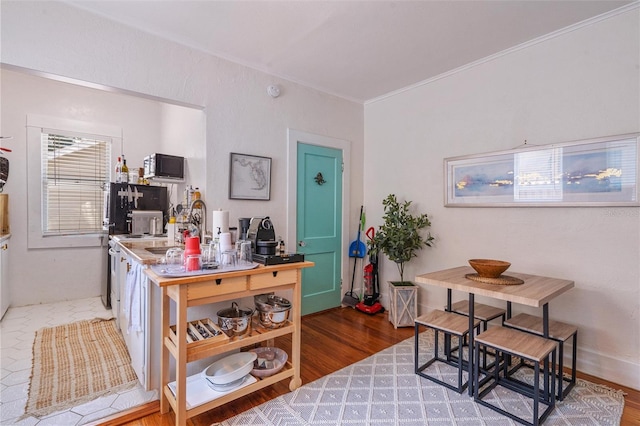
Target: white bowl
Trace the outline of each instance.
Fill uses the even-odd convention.
[[[250,373],[253,368],[253,364],[257,357],[257,354],[253,352],[240,352],[226,357],[215,362],[202,371],[201,376],[215,385],[223,385],[228,384],[240,379]]]

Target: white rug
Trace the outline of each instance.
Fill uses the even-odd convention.
[[[225,426],[238,425],[456,425],[516,425],[520,424],[474,402],[465,391],[462,395],[414,374],[413,337],[363,360],[229,419],[220,424]],[[558,403],[544,425],[619,425],[624,405],[623,393],[579,379],[577,384],[563,401]],[[520,413],[530,421],[531,404],[529,399],[498,386],[489,398],[499,398],[503,406],[513,413]],[[454,380],[455,370],[436,362],[428,371]],[[421,352],[432,351],[432,333],[422,333]],[[532,381],[531,369],[522,368],[522,379]]]

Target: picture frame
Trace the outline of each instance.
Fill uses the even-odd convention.
[[[271,172],[272,158],[253,155],[236,153],[230,153],[229,199],[258,200],[266,201],[270,200]]]
[[[639,175],[640,164],[638,150],[640,133],[635,133],[541,146],[526,146],[510,150],[448,158],[444,159],[445,187],[445,207],[519,207],[526,206],[539,207],[544,206],[557,207],[580,206],[592,207],[603,206],[640,206]]]

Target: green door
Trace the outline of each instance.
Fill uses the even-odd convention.
[[[313,313],[339,306],[341,301],[341,249],[342,231],[341,227],[342,209],[342,150],[297,142],[297,204],[296,235],[298,244],[297,251],[305,254],[305,259],[315,263],[315,267],[302,269],[302,315]]]

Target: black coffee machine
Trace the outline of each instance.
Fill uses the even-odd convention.
[[[279,241],[277,241],[275,231],[272,223],[269,217],[252,217],[250,223],[247,233],[247,240],[252,241],[252,257],[253,261],[267,265],[274,265],[278,264],[300,262],[304,261],[304,255],[296,253],[278,253],[278,247]]]
[[[256,254],[267,255],[275,255],[277,250],[278,243],[276,240],[275,231],[272,223],[269,217],[252,217],[250,223],[247,233],[247,240],[252,241],[252,252]]]

